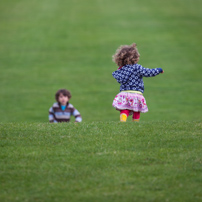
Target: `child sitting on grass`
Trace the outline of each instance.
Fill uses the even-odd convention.
[[[75,118],[75,122],[81,122],[82,120],[82,118],[78,110],[74,108],[74,106],[73,105],[69,103],[70,97],[71,99],[71,94],[68,90],[64,89],[61,89],[57,91],[55,95],[55,98],[57,102],[53,104],[53,105],[49,110],[49,122],[53,123],[62,122],[69,122],[70,120],[71,115],[73,115]]]
[[[139,121],[140,117],[140,112],[144,113],[148,111],[148,108],[146,104],[146,101],[143,95],[144,89],[143,77],[152,77],[164,72],[161,68],[157,68],[153,69],[145,68],[138,64],[139,59],[140,55],[136,47],[135,42],[131,45],[125,45],[120,47],[113,56],[113,61],[120,67],[112,73],[113,77],[120,83],[120,93],[116,95],[113,101],[113,107],[120,111],[120,122],[126,122],[128,116],[133,114],[132,119],[134,121]]]

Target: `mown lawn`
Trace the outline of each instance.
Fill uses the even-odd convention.
[[[140,1],[128,0],[124,1],[106,0],[56,0],[35,0],[31,1],[21,0],[10,0],[1,2],[0,11],[0,72],[0,96],[0,122],[48,122],[48,109],[53,105],[55,92],[61,88],[68,88],[72,93],[72,104],[81,112],[84,121],[115,121],[119,119],[118,114],[111,106],[114,97],[119,91],[119,86],[111,74],[116,68],[111,57],[120,45],[136,42],[141,53],[140,64],[148,68],[162,67],[166,73],[155,78],[145,78],[145,96],[149,109],[149,113],[142,115],[142,120],[186,120],[201,121],[202,101],[202,71],[201,64],[202,40],[201,35],[202,29],[201,22],[202,14],[201,10],[202,2],[198,0],[191,1],[187,0],[154,1],[144,0]]]
[[[0,124],[0,143],[1,147],[0,158],[0,201],[145,201],[174,201],[178,202],[193,201],[202,201],[201,187],[202,179],[202,150],[201,146],[202,142],[201,136],[202,126],[201,122],[185,121],[154,121],[141,123],[97,122],[76,124],[70,123],[68,127],[64,124],[28,123],[16,123]]]
[[[41,1],[37,0],[28,1],[24,0],[8,0],[0,3],[0,149],[0,201],[135,201],[174,201],[178,202],[191,201],[202,201],[201,187],[202,181],[201,137],[202,85],[202,59],[201,55],[202,49],[202,14],[201,9],[202,1],[178,0],[163,1],[135,0],[116,1],[112,0],[45,0]],[[141,115],[141,122],[135,125],[129,119],[127,123],[119,123],[119,114],[111,105],[114,97],[119,91],[119,86],[110,74],[117,68],[111,57],[120,45],[133,43],[137,43],[140,54],[140,64],[149,68],[162,67],[165,73],[154,78],[145,78],[145,96],[150,112]],[[80,124],[48,124],[48,110],[54,102],[54,93],[61,88],[68,88],[72,93],[71,103],[80,111],[84,122]]]

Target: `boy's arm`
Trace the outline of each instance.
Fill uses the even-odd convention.
[[[49,122],[52,123],[57,123],[57,120],[56,122],[53,109],[52,106],[49,110]]]
[[[145,68],[141,66],[140,69],[140,74],[144,77],[152,77],[164,72],[162,68],[155,68],[153,69]]]
[[[73,110],[72,114],[75,118],[75,122],[81,122],[82,120],[82,118],[79,111],[77,109],[73,108]]]

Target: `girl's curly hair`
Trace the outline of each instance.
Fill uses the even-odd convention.
[[[131,44],[133,45],[124,45],[119,47],[116,51],[116,53],[112,56],[113,60],[118,66],[131,65],[136,64],[138,62],[139,58],[140,55],[138,51],[135,43]]]

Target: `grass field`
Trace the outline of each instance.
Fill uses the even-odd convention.
[[[0,201],[177,201],[202,201],[201,189],[202,179],[201,133],[202,91],[202,40],[201,36],[202,28],[202,2],[198,0],[143,1],[131,0],[120,1],[110,0],[41,0],[23,1],[8,0],[0,3],[0,142],[1,148],[0,157]],[[119,123],[119,114],[112,106],[113,99],[119,91],[119,86],[111,74],[117,67],[112,61],[112,56],[120,45],[133,43],[137,43],[141,57],[139,62],[142,66],[150,68],[160,67],[164,69],[165,73],[154,78],[144,78],[145,90],[144,94],[150,112],[141,115],[141,121],[138,125],[129,121],[123,124]],[[48,109],[53,105],[55,92],[61,88],[68,88],[72,93],[71,103],[80,111],[83,118],[83,123],[75,125],[74,123],[52,125],[48,123]]]
[[[71,122],[68,128],[63,124],[32,123],[34,124],[22,123],[15,124],[9,123],[0,125],[1,134],[1,150],[0,157],[1,179],[0,200],[3,201],[143,201],[174,201],[179,202],[194,201],[202,201],[201,183],[202,185],[202,160],[201,156],[202,150],[201,146],[202,142],[201,134],[202,126],[201,122],[195,122],[183,121],[173,122],[157,121],[155,122],[130,123],[108,122],[98,122],[75,124]]]
[[[202,90],[201,86],[202,74],[201,64],[202,60],[200,54],[202,50],[201,1],[197,0],[192,1],[188,0],[172,0],[168,2],[160,1],[151,2],[147,0],[139,1],[128,0],[121,2],[104,0],[72,0],[68,1],[60,0],[56,1],[48,0],[28,2],[24,0],[10,0],[1,3],[0,12],[1,23],[0,28],[0,66],[1,70],[0,79],[1,93],[0,107],[0,122],[18,122],[25,121],[30,122],[34,121],[47,122],[48,110],[54,101],[54,94],[60,88],[70,89],[73,95],[71,102],[82,114],[84,121],[118,121],[118,114],[111,106],[113,98],[119,91],[119,86],[111,74],[116,68],[111,57],[120,45],[136,42],[141,55],[139,63],[148,68],[162,67],[166,74],[151,78],[145,78],[145,95],[150,112],[141,116],[143,120],[201,120],[202,103]]]

